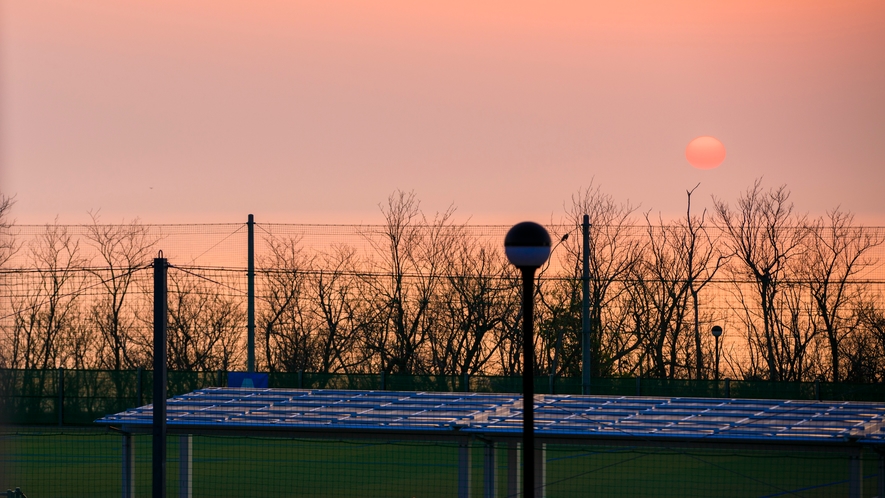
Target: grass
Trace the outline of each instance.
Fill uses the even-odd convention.
[[[195,497],[252,496],[346,497],[449,497],[457,495],[458,446],[450,444],[403,442],[340,442],[336,441],[204,436],[193,438],[194,464],[193,492]],[[694,496],[755,497],[793,496],[820,497],[847,495],[848,461],[844,455],[827,453],[737,452],[726,450],[669,450],[605,447],[547,446],[547,497],[575,496],[651,496],[681,498]],[[98,429],[17,428],[4,430],[0,436],[0,489],[19,487],[31,498],[50,497],[118,497],[121,493],[121,439],[118,434]],[[136,496],[150,496],[151,476],[151,436],[136,436]],[[178,461],[178,437],[168,438],[167,495],[177,497]],[[472,496],[482,496],[483,448],[477,444],[472,453]],[[877,457],[865,456],[865,496],[875,496]],[[498,450],[498,496],[506,496],[506,450]]]

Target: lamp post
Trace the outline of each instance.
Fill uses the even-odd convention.
[[[716,325],[712,327],[711,332],[715,339],[715,379],[718,383],[719,379],[719,358],[720,354],[719,347],[719,339],[723,332],[722,326]]]
[[[534,399],[533,336],[534,278],[536,269],[546,262],[551,252],[551,239],[546,229],[534,222],[522,222],[515,225],[508,231],[504,242],[505,252],[509,261],[520,270],[522,275],[523,339],[523,456],[523,497],[534,498],[535,485],[534,480]]]

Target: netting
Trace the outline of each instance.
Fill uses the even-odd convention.
[[[735,256],[714,273],[716,262],[730,250],[725,234],[709,226],[700,248],[713,251],[689,281],[678,226],[594,226],[591,231],[590,278],[591,367],[594,377],[634,376],[679,379],[767,379],[781,381],[828,380],[870,382],[885,380],[885,230],[860,227],[844,236],[807,236],[786,265],[755,275]],[[367,225],[289,225],[259,224],[255,226],[255,357],[257,370],[286,372],[511,375],[520,373],[519,289],[516,271],[504,258],[501,245],[507,226]],[[151,261],[161,249],[169,262],[169,368],[179,370],[244,370],[246,365],[247,301],[247,226],[243,224],[193,225],[132,225],[12,227],[17,250],[0,268],[0,366],[10,368],[82,368],[127,369],[151,366]],[[556,242],[550,265],[539,272],[535,365],[541,371],[565,378],[581,375],[581,333],[580,226],[549,226]],[[831,273],[825,278],[813,241],[854,241],[852,247],[833,254]],[[716,343],[708,331],[714,323],[724,327],[716,372]],[[865,246],[851,268],[845,265]]]
[[[210,436],[170,436],[167,441],[167,495],[178,497],[181,483],[181,444],[191,444],[191,492],[194,497],[240,496],[377,497],[458,497],[460,445],[451,443],[363,440],[310,440],[291,438]],[[850,457],[844,452],[717,449],[649,448],[634,446],[550,445],[543,446],[544,486],[536,496],[641,496],[704,497],[708,496],[761,497],[788,496],[824,497],[849,495]],[[122,438],[117,432],[102,430],[37,431],[21,429],[0,433],[0,488],[19,488],[30,497],[122,496]],[[508,444],[487,445],[476,440],[468,445],[470,496],[517,496],[519,486],[508,469]],[[151,494],[151,437],[135,435],[133,441],[135,459],[134,488],[136,497]],[[876,496],[878,457],[870,451],[863,455],[863,497]],[[490,476],[486,464],[490,450],[494,457]],[[495,492],[487,494],[489,477]]]

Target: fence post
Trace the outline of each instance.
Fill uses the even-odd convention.
[[[815,400],[820,401],[821,401],[820,390],[820,381],[821,380],[817,379],[814,382],[814,394]]]
[[[254,355],[255,343],[254,339],[255,333],[255,298],[254,277],[255,273],[254,262],[254,216],[249,213],[247,225],[248,226],[247,275],[247,372],[254,372],[255,364],[255,353]]]
[[[582,221],[582,330],[582,394],[587,395],[591,394],[591,351],[590,344],[591,336],[590,332],[589,295],[589,284],[590,280],[589,269],[590,229],[589,215],[585,214]]]
[[[636,380],[636,396],[641,396],[641,377],[637,377]]]
[[[463,376],[463,381],[464,385],[463,388],[464,392],[470,392],[470,375],[466,372]]]
[[[386,390],[386,375],[384,371],[382,370],[380,374],[380,390]]]
[[[137,406],[139,407],[143,406],[143,370],[142,366],[137,368],[136,389],[136,398]]]
[[[131,433],[125,432],[122,435],[122,498],[135,498],[135,458],[134,439]]]
[[[877,488],[877,495],[880,497],[885,497],[885,456],[882,452],[877,450],[876,452],[878,456],[878,465]]]
[[[850,449],[849,458],[849,492],[848,494],[850,498],[861,498],[863,494],[863,463],[862,461],[863,449],[859,447]]]
[[[726,378],[725,381],[725,396],[726,398],[730,398],[731,397],[730,390],[730,379]]]
[[[304,386],[303,379],[304,375],[304,371],[303,370],[299,370],[298,375],[298,388],[303,390]]]
[[[154,259],[154,332],[153,338],[154,354],[153,416],[152,477],[152,498],[166,498],[166,492],[166,383],[167,379],[166,362],[167,318],[168,314],[167,301],[167,261],[160,250],[159,257]]]
[[[57,406],[58,424],[60,426],[62,426],[64,422],[64,367],[59,367],[58,370],[57,386],[58,394]]]

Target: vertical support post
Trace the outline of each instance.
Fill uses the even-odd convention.
[[[850,449],[849,460],[849,498],[862,498],[863,490],[862,457],[862,448],[860,447]]]
[[[817,379],[814,382],[814,396],[816,401],[821,401],[820,388],[820,381],[821,380]]]
[[[589,299],[590,301],[589,281],[590,283],[589,270],[590,230],[589,215],[584,214],[582,224],[582,237],[583,241],[582,250],[582,394],[589,395],[591,391],[591,367],[590,326]]]
[[[135,498],[135,457],[134,440],[131,433],[123,433],[122,440],[122,498]]]
[[[524,361],[523,370],[523,457],[524,461],[523,474],[523,488],[525,497],[532,498],[535,486],[534,475],[534,360],[533,321],[534,295],[534,283],[535,267],[522,267],[523,291],[523,357]]]
[[[497,473],[496,450],[494,441],[490,441],[485,444],[484,467],[484,498],[495,498],[496,496]]]
[[[641,377],[637,377],[636,380],[636,396],[641,396]]]
[[[470,392],[470,376],[468,373],[464,373],[466,374],[463,374],[463,391],[466,392]]]
[[[64,367],[59,367],[57,373],[57,404],[58,426],[62,426],[64,422]]]
[[[725,397],[727,398],[731,398],[730,387],[730,379],[726,377],[725,382]]]
[[[885,497],[885,453],[879,452],[877,450],[878,456],[878,465],[877,488],[877,497]]]
[[[192,486],[193,474],[193,450],[192,446],[193,444],[192,435],[188,434],[179,436],[179,498],[192,498],[193,494]]]
[[[136,374],[136,403],[139,407],[143,406],[143,368],[138,366]]]
[[[248,232],[248,244],[247,255],[248,259],[247,280],[247,372],[254,372],[255,366],[255,298],[254,277],[255,273],[254,256],[254,216],[249,213],[247,222]]]
[[[715,343],[715,379],[718,383],[720,374],[719,364],[720,356],[719,335],[714,333]]]
[[[458,498],[469,498],[471,486],[471,454],[469,440],[465,439],[459,442],[458,476]]]
[[[298,386],[299,390],[304,388],[304,384],[303,380],[304,376],[304,372],[303,370],[299,370],[298,375]]]
[[[520,450],[519,443],[515,442],[509,442],[507,449],[507,497],[516,497],[520,495],[521,491],[520,486],[519,473],[521,464],[520,459]]]
[[[549,233],[539,224],[532,222],[523,222],[515,225],[509,230],[504,240],[505,252],[509,261],[521,271],[522,282],[523,334],[522,348],[523,364],[522,380],[523,384],[523,488],[523,498],[533,498],[534,494],[534,341],[534,303],[535,271],[548,260],[552,251]]]
[[[167,361],[166,350],[167,328],[167,260],[163,258],[161,250],[158,258],[154,258],[154,355],[153,362],[154,372],[153,401],[152,494],[153,498],[166,498],[166,399]]]
[[[546,458],[546,444],[542,444],[535,449],[535,466],[534,470],[536,487],[534,496],[537,498],[546,498],[546,477],[547,473]]]
[[[380,390],[384,391],[385,389],[386,391],[386,375],[385,371],[382,370],[380,374]]]

